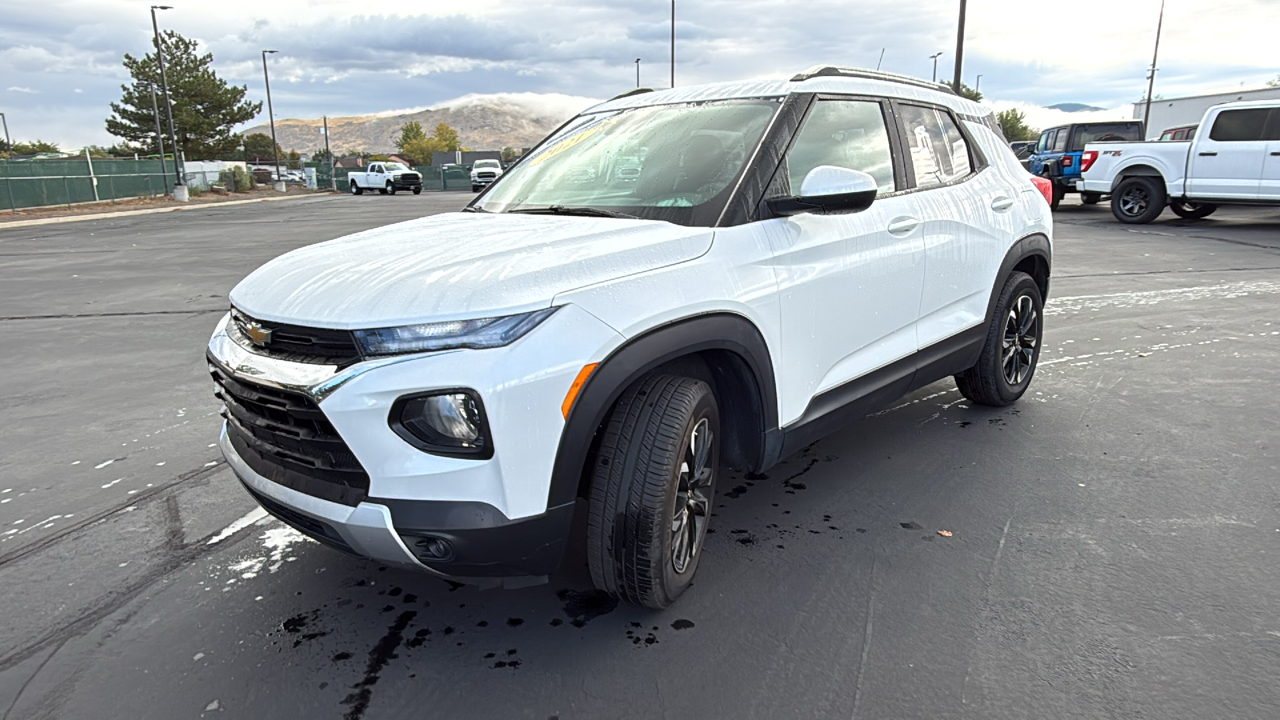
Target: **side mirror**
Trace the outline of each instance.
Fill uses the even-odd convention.
[[[835,166],[823,165],[812,169],[802,181],[799,196],[772,198],[765,202],[774,215],[787,216],[810,212],[860,212],[871,206],[878,192],[878,183],[869,173]]]

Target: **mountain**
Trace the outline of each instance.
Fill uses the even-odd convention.
[[[329,118],[330,148],[336,155],[361,150],[373,153],[389,153],[395,151],[394,142],[404,124],[417,120],[429,136],[441,121],[456,129],[462,146],[480,150],[497,150],[505,147],[530,148],[569,118],[598,101],[589,98],[555,94],[505,93],[486,95],[471,95],[429,107],[388,111],[366,116]],[[284,149],[307,153],[324,147],[323,121],[319,119],[276,119],[277,142]],[[257,133],[270,134],[270,125],[265,123],[242,130],[242,135]]]
[[[1106,109],[1081,103],[1060,103],[1054,105],[1046,106],[1050,109],[1071,113],[1078,112],[1093,112],[1105,110]]]

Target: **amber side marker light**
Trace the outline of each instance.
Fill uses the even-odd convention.
[[[598,365],[598,363],[592,363],[583,367],[576,376],[569,389],[562,404],[562,416],[566,419],[580,390],[594,370]]]

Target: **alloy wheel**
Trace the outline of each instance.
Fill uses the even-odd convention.
[[[1005,381],[1014,386],[1021,384],[1029,374],[1034,363],[1039,331],[1039,318],[1032,298],[1028,295],[1020,295],[1010,310],[1006,323],[1003,342],[1002,365]]]
[[[1124,192],[1120,199],[1120,205],[1122,212],[1131,217],[1136,217],[1142,215],[1147,209],[1150,203],[1150,196],[1146,189],[1139,187],[1131,187]]]
[[[714,483],[714,473],[712,453],[713,435],[708,418],[702,418],[694,426],[687,441],[684,456],[680,466],[677,491],[671,525],[672,564],[676,573],[683,573],[687,570],[699,551],[705,535]]]

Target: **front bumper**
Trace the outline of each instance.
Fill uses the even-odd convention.
[[[399,176],[394,178],[392,182],[394,188],[398,189],[410,189],[422,187],[422,180],[420,176],[416,175],[412,176]]]
[[[559,561],[573,516],[574,502],[549,507],[552,473],[564,423],[559,406],[582,365],[597,361],[622,342],[619,334],[586,312],[567,304],[527,336],[504,348],[439,352],[371,359],[344,367],[293,362],[250,351],[227,334],[225,318],[209,342],[208,357],[221,373],[246,383],[304,396],[320,411],[367,475],[367,485],[354,494],[327,494],[305,484],[274,477],[275,466],[261,466],[262,458],[243,457],[225,426],[219,440],[221,450],[240,481],[268,512],[313,538],[347,552],[475,584],[523,585],[551,574]],[[398,397],[460,386],[475,390],[483,398],[495,453],[488,459],[446,457],[419,450],[397,435],[388,420]],[[432,543],[449,548],[444,557],[429,552]],[[304,466],[294,466],[292,475],[308,473]]]

